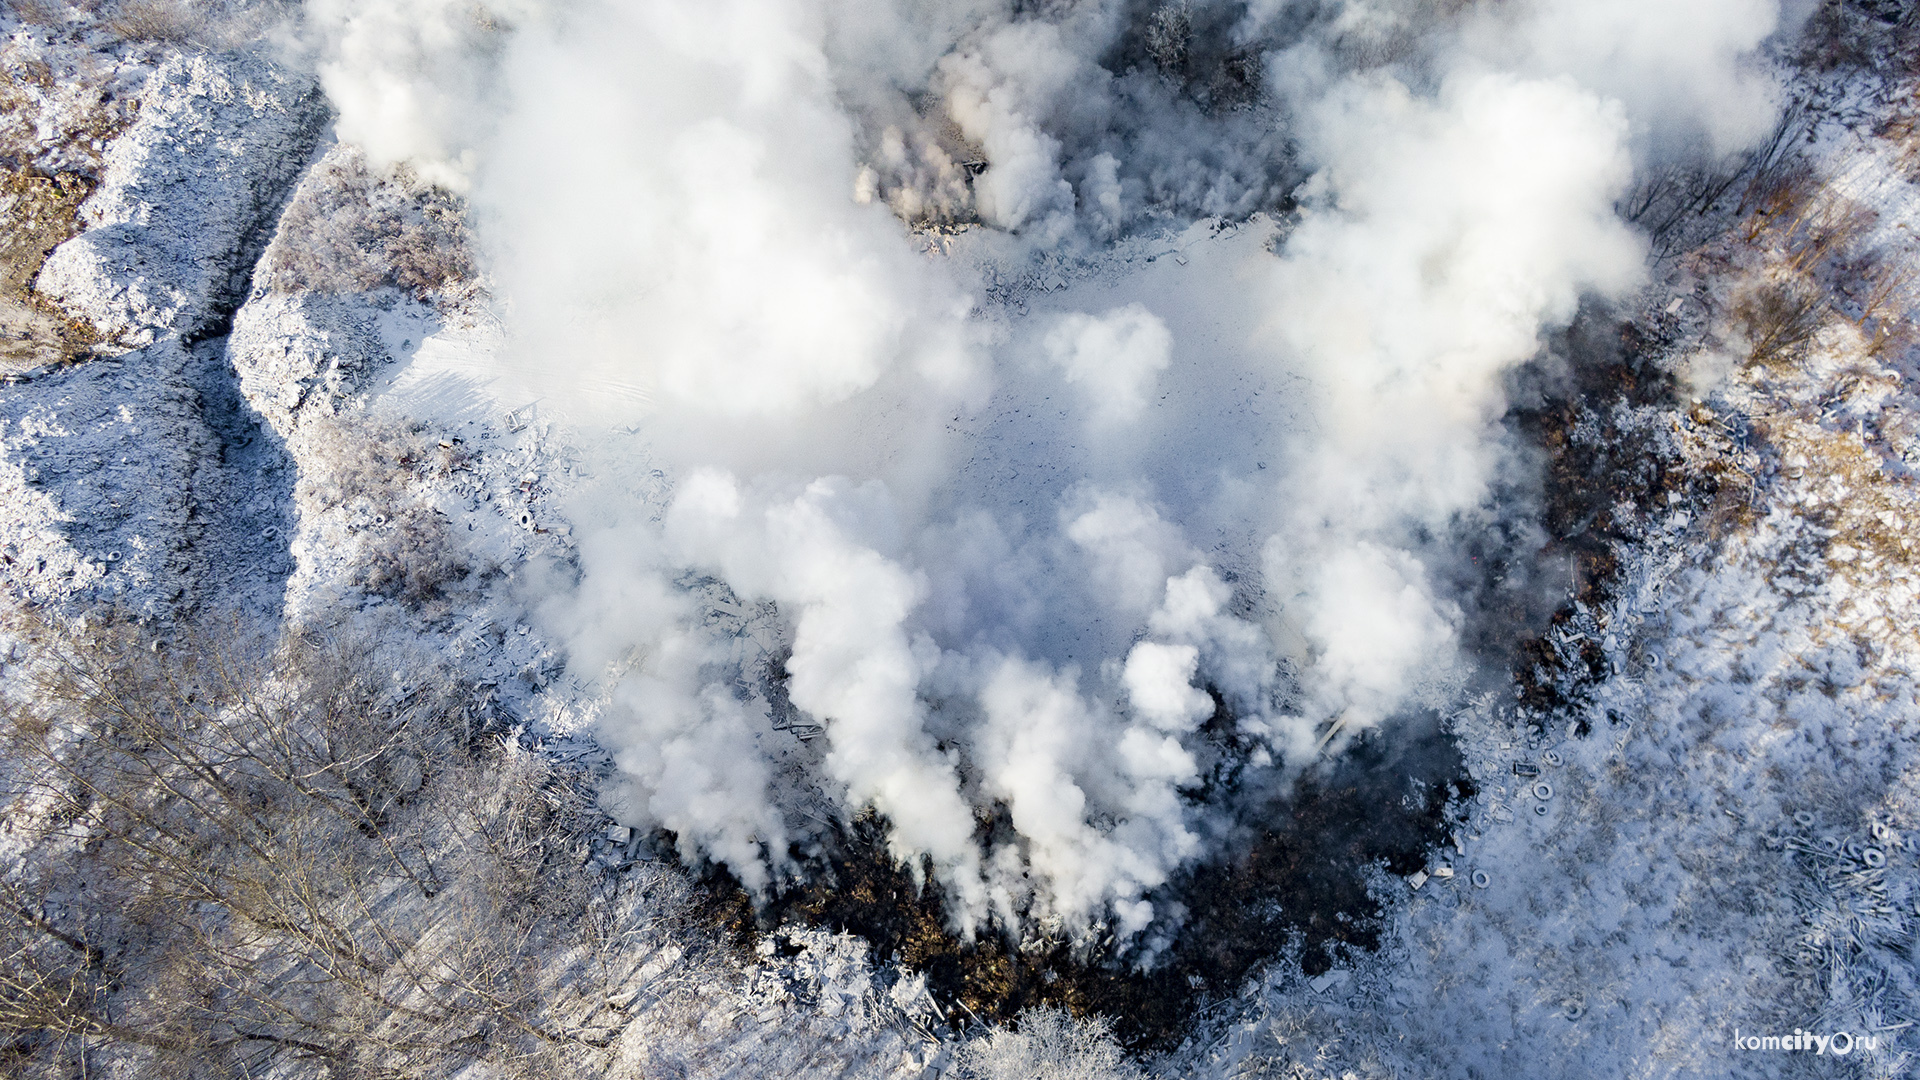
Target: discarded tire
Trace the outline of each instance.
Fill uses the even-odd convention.
[[[1794,822],[1804,828],[1813,826],[1815,820],[1814,816],[1811,812],[1805,811],[1798,811],[1793,816]]]
[[[1472,883],[1477,888],[1484,889],[1490,887],[1490,876],[1485,870],[1475,870],[1471,876]]]
[[[1551,799],[1553,795],[1553,790],[1550,784],[1543,781],[1534,784],[1531,790],[1533,795],[1538,799],[1544,801]]]
[[[1864,848],[1861,854],[1862,861],[1870,868],[1877,868],[1884,867],[1887,861],[1884,852],[1876,848]]]

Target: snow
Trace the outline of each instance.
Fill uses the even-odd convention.
[[[80,208],[85,231],[57,248],[42,269],[37,289],[124,345],[145,345],[167,333],[195,337],[216,329],[222,306],[238,295],[288,187],[298,175],[328,113],[316,84],[253,53],[222,56],[177,55],[163,62],[143,86],[136,121],[108,150],[101,185]]]

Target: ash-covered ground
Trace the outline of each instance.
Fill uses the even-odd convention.
[[[34,1],[1,12],[0,553],[8,714],[0,1061],[22,1076],[1460,1076],[1905,1076],[1919,1050],[1914,501],[1920,18],[1898,3],[1620,5],[1359,3],[586,5]]]

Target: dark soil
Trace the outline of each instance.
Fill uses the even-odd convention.
[[[1177,940],[1150,973],[1133,969],[1134,957],[1106,949],[1076,950],[1063,942],[1018,944],[990,933],[970,943],[949,931],[938,888],[922,888],[885,853],[885,821],[868,815],[837,837],[837,851],[805,881],[757,912],[740,887],[718,874],[709,883],[711,912],[745,943],[757,933],[793,922],[855,933],[870,942],[876,954],[922,972],[952,1026],[1011,1020],[1029,1006],[1050,1005],[1109,1018],[1124,1045],[1141,1052],[1169,1049],[1186,1033],[1186,1024],[1210,997],[1231,995],[1260,967],[1296,946],[1304,972],[1317,976],[1352,951],[1376,948],[1382,913],[1366,891],[1365,874],[1374,863],[1405,875],[1425,865],[1428,852],[1447,839],[1447,805],[1473,793],[1459,761],[1435,717],[1426,717],[1385,738],[1362,740],[1344,760],[1320,775],[1307,776],[1288,794],[1245,809],[1236,859],[1199,866],[1152,897],[1158,906],[1181,903],[1188,911]]]
[[[1616,553],[1620,544],[1638,541],[1646,514],[1664,505],[1670,491],[1690,502],[1714,497],[1699,485],[1711,481],[1686,471],[1641,432],[1623,429],[1615,405],[1640,406],[1669,404],[1676,399],[1672,377],[1651,361],[1673,346],[1665,327],[1644,325],[1589,308],[1552,345],[1567,361],[1567,382],[1545,393],[1537,405],[1509,413],[1512,429],[1541,452],[1544,469],[1540,518],[1549,538],[1537,561],[1564,563],[1571,577],[1567,600],[1550,616],[1549,627],[1559,625],[1573,615],[1575,601],[1594,609],[1610,601],[1619,569]],[[1606,675],[1605,658],[1598,644],[1588,640],[1571,659],[1558,655],[1541,632],[1521,635],[1512,666],[1522,706],[1545,714],[1577,706],[1580,692]]]

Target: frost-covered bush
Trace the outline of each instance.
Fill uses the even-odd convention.
[[[126,40],[183,44],[194,43],[207,28],[204,15],[182,0],[125,0],[107,21],[108,29]]]
[[[354,587],[415,606],[438,599],[446,586],[465,577],[470,569],[447,529],[447,521],[425,497],[423,482],[466,467],[466,451],[457,443],[430,438],[422,425],[353,416],[316,422],[301,433],[302,473],[295,496],[308,510],[335,518],[326,524],[323,542],[335,542],[349,556]]]
[[[457,197],[416,180],[403,166],[388,176],[369,171],[362,150],[343,144],[330,150],[298,188],[263,259],[257,283],[277,292],[355,293],[393,285],[422,295],[473,277],[463,205]]]
[[[999,1029],[962,1046],[955,1058],[962,1074],[975,1080],[1135,1080],[1144,1076],[1138,1066],[1126,1058],[1104,1021],[1096,1019],[1078,1020],[1061,1010],[1040,1007],[1023,1014],[1016,1029]]]

